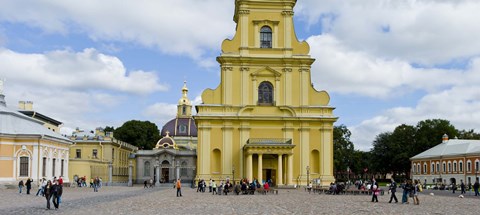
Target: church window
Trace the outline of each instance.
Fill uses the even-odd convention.
[[[150,162],[148,161],[147,160],[144,164],[144,176],[150,176]]]
[[[268,26],[263,26],[260,31],[260,48],[272,48],[272,31],[270,27]]]
[[[42,176],[45,177],[46,177],[46,172],[47,158],[45,157],[43,157],[42,164]]]
[[[61,167],[60,172],[61,170],[60,176],[64,176],[64,159],[61,159]]]
[[[92,156],[95,160],[97,157],[98,153],[97,149],[93,149],[92,152]]]
[[[29,162],[28,157],[20,157],[20,175],[18,176],[24,177],[28,176],[28,170]]]
[[[178,132],[181,134],[186,134],[187,132],[187,126],[182,124],[183,125],[179,125]]]
[[[187,176],[187,162],[185,161],[183,161],[181,165],[181,176]]]
[[[52,159],[52,176],[56,176],[55,175],[56,171],[55,173],[56,165],[56,159],[54,159],[56,158]]]
[[[186,115],[186,107],[184,104],[182,107],[182,115]]]
[[[265,82],[260,83],[258,90],[258,104],[261,105],[273,105],[273,87],[271,83],[267,81],[263,81]]]

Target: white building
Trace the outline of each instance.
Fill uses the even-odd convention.
[[[45,127],[43,122],[25,115],[15,110],[8,108],[5,101],[2,89],[0,89],[0,183],[16,184],[20,180],[25,180],[31,177],[36,183],[42,178],[52,179],[55,176],[63,176],[65,182],[69,182],[68,173],[69,147],[72,142],[67,138]]]
[[[452,183],[459,184],[462,179],[466,184],[471,183],[473,184],[478,179],[480,171],[479,162],[480,164],[480,140],[453,139],[449,140],[447,135],[444,135],[442,143],[411,158],[410,158],[412,167],[411,170],[413,179],[419,179],[423,184],[425,181],[429,184],[434,183],[444,183],[448,185]]]

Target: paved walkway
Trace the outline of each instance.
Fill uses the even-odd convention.
[[[98,193],[94,193],[91,188],[65,188],[62,203],[59,210],[46,210],[46,203],[45,198],[33,195],[19,194],[13,189],[0,189],[0,214],[113,214],[117,215],[122,214],[477,214],[480,209],[480,198],[460,198],[452,196],[431,196],[426,193],[420,196],[421,205],[405,204],[388,204],[388,196],[379,196],[379,203],[371,203],[371,196],[338,195],[334,196],[330,195],[308,194],[302,190],[280,190],[278,195],[235,195],[221,196],[208,193],[198,193],[192,188],[183,188],[183,197],[177,198],[175,188],[158,188],[144,189],[140,185],[138,187],[102,187]],[[401,198],[400,192],[396,197]]]

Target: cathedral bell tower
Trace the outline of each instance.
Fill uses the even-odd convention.
[[[221,55],[216,58],[221,67],[220,83],[216,89],[206,89],[202,94],[202,104],[196,105],[197,113],[194,117],[198,128],[197,177],[205,179],[229,178],[238,179],[245,177],[250,180],[256,179],[261,183],[265,181],[272,181],[274,185],[290,187],[298,183],[304,185],[311,179],[320,179],[322,184],[327,185],[335,180],[333,176],[333,123],[338,119],[333,114],[334,107],[329,106],[330,97],[327,92],[314,89],[311,80],[311,66],[315,60],[309,54],[310,48],[306,41],[298,41],[293,24],[293,9],[297,0],[234,0],[235,8],[233,20],[237,25],[234,37],[223,41]]]
[[[186,81],[184,81],[184,85],[182,89],[182,98],[180,98],[177,107],[177,117],[180,118],[191,118],[192,116],[192,112],[191,114],[192,108],[192,106],[187,94],[188,94],[188,89],[186,85]]]

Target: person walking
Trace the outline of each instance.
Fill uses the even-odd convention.
[[[404,184],[402,185],[403,191],[402,200],[402,204],[406,204],[410,203],[408,201],[409,195],[411,191],[412,187],[411,182],[410,180],[405,180]]]
[[[43,197],[44,196],[44,192],[46,184],[46,182],[45,178],[41,179],[40,178],[39,188],[36,194],[37,197],[40,193]]]
[[[60,185],[57,180],[52,186],[51,195],[52,193],[53,203],[56,211],[59,207],[60,201],[60,199],[62,195],[63,190],[61,185]]]
[[[50,200],[52,196],[52,184],[50,180],[48,180],[46,185],[45,187],[44,194],[47,201],[47,209],[50,209]]]
[[[419,200],[418,195],[420,191],[419,185],[420,186],[422,186],[419,181],[420,180],[415,180],[414,184],[413,195],[413,199],[414,205],[419,205]]]
[[[212,192],[212,179],[210,179],[209,182],[208,187],[209,185],[209,192]]]
[[[461,189],[461,194],[465,194],[467,192],[465,191],[466,189],[465,190],[466,187],[462,179],[461,181],[460,187]]]
[[[218,194],[217,193],[217,186],[215,180],[212,180],[212,195]]]
[[[22,192],[22,191],[24,184],[23,180],[20,180],[18,186],[20,195]]]
[[[99,180],[98,176],[94,179],[93,184],[94,192],[98,192],[99,184]]]
[[[478,180],[477,179],[473,186],[474,192],[475,192],[475,196],[480,196],[479,190],[480,186],[480,184]]]
[[[182,179],[178,178],[176,184],[177,193],[177,197],[181,197],[182,196],[181,191],[181,180]]]
[[[391,195],[389,203],[393,202],[391,201],[394,200],[395,200],[395,203],[398,203],[398,198],[397,200],[396,194],[397,184],[393,178],[391,179],[391,183],[389,187],[389,192],[390,190]]]
[[[25,183],[27,193],[25,194],[29,195],[30,193],[31,188],[32,184],[30,184],[34,181],[30,178],[29,177]]]
[[[378,198],[379,190],[378,186],[374,184],[373,186],[372,184],[372,198],[371,202],[378,202]]]

